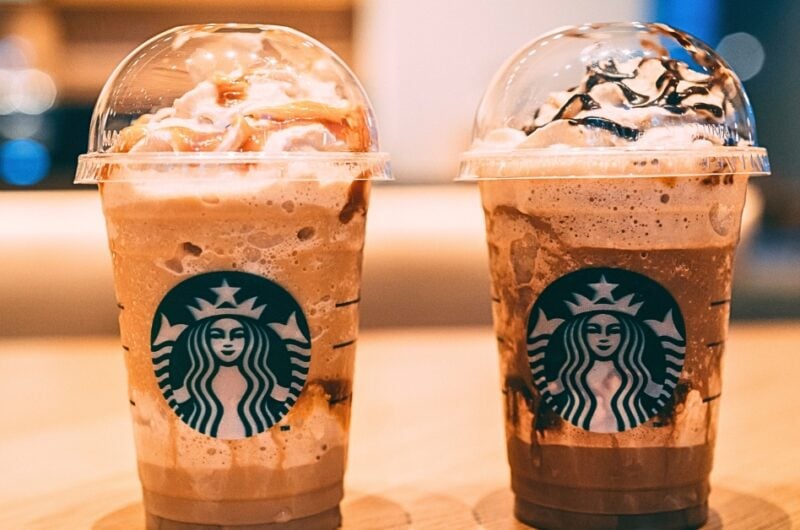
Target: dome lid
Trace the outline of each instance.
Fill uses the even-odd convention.
[[[507,176],[509,170],[556,176],[662,173],[674,175],[716,171],[727,174],[769,174],[769,163],[764,149],[757,147],[754,117],[748,98],[737,76],[713,49],[692,36],[662,24],[630,23],[601,23],[559,29],[533,41],[511,56],[494,76],[479,106],[474,124],[472,148],[462,157],[461,179]],[[666,164],[645,170],[631,165],[632,158],[663,157],[668,150],[675,155]]]
[[[80,157],[76,182],[96,182],[108,179],[107,166],[198,164],[289,164],[299,160],[306,164],[347,164],[354,172],[368,172],[372,179],[388,174],[388,155],[380,153],[373,109],[358,79],[336,54],[314,39],[298,31],[280,26],[229,24],[178,26],[148,40],[122,61],[108,79],[96,103],[91,124],[88,153]]]

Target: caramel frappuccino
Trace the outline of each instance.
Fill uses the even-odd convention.
[[[384,177],[385,158],[378,152],[371,109],[356,79],[330,51],[300,33],[280,27],[220,25],[176,28],[148,42],[118,67],[101,95],[95,115],[95,151],[82,159],[82,180],[99,182],[112,256],[139,469],[149,528],[334,528],[340,524],[339,508],[347,453],[354,356],[357,342],[362,250],[371,179]],[[158,92],[177,93],[170,99]]]

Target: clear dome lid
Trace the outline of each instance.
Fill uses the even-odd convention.
[[[144,167],[148,165],[205,164],[258,164],[287,165],[300,161],[307,167],[311,165],[344,164],[359,178],[388,178],[388,155],[379,151],[374,113],[365,91],[353,73],[335,53],[311,37],[290,28],[266,25],[208,24],[173,28],[144,42],[118,65],[102,89],[92,116],[88,153],[80,157],[76,182],[91,183],[118,178],[122,172],[108,171],[108,167]],[[134,172],[125,171],[126,178],[135,178]],[[288,172],[279,173],[284,179]]]
[[[694,37],[662,24],[628,23],[602,23],[560,29],[532,41],[508,59],[493,78],[479,106],[474,124],[472,148],[462,157],[461,179],[508,176],[509,169],[549,176],[637,174],[695,174],[699,171],[753,175],[770,173],[765,149],[757,147],[754,119],[750,103],[738,77],[714,50]],[[647,169],[630,161],[654,153],[663,159],[666,151],[671,153],[667,164]],[[509,159],[527,162],[508,165]]]

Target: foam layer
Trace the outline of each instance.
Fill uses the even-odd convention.
[[[346,165],[329,164],[322,171],[318,164],[295,161],[285,166],[264,164],[247,167],[224,164],[197,167],[168,165],[162,166],[146,165],[140,169],[125,167],[116,168],[112,181],[103,184],[104,207],[109,208],[137,203],[143,213],[150,208],[160,209],[159,204],[148,204],[152,201],[187,199],[196,207],[218,208],[222,199],[233,199],[249,204],[282,203],[288,200],[314,204],[333,209],[342,208],[353,180],[358,176],[355,171]]]
[[[571,181],[515,179],[480,181],[484,209],[488,215],[502,215],[520,221],[495,234],[498,245],[509,245],[526,236],[532,223],[539,229],[541,245],[633,249],[698,248],[730,246],[738,241],[743,204],[747,186],[747,177],[722,177],[712,175],[703,177],[666,178],[652,179],[630,178],[584,179]],[[530,224],[524,220],[530,215]]]

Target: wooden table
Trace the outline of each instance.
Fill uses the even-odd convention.
[[[527,529],[513,519],[503,436],[502,416],[494,338],[489,328],[410,329],[365,332],[359,342],[347,493],[343,506],[345,528],[496,529]],[[128,413],[123,363],[116,337],[93,337],[80,339],[8,339],[0,341],[0,529],[140,530],[143,522]],[[800,322],[763,325],[735,325],[731,331],[726,359],[723,403],[711,502],[712,511],[707,528],[744,529],[789,529],[800,524],[800,423],[797,412],[800,375]]]

